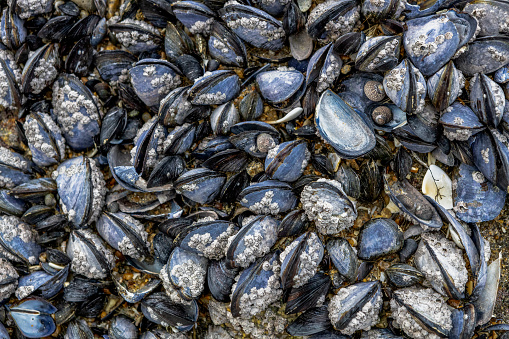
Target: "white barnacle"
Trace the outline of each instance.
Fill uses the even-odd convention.
[[[486,180],[485,176],[479,171],[473,171],[472,174],[472,179],[476,182],[480,184],[484,183]]]
[[[489,155],[490,148],[489,147],[485,149],[482,149],[481,151],[481,155],[483,160],[485,164],[488,164],[490,160]]]
[[[417,312],[423,315],[430,321],[437,324],[447,330],[452,330],[451,309],[447,304],[445,298],[430,288],[426,289],[417,287],[410,287],[397,290],[394,293],[402,302],[411,307]],[[390,304],[395,326],[402,329],[409,337],[416,339],[424,338],[435,339],[439,339],[440,337],[429,332],[421,326],[419,322],[409,313],[407,308],[394,299],[391,299]]]
[[[30,86],[33,93],[37,94],[41,93],[43,89],[47,86],[51,84],[57,76],[58,72],[55,66],[57,60],[53,57],[47,58],[42,57],[37,63],[33,71],[33,76],[30,82]]]
[[[195,298],[199,296],[203,290],[206,276],[206,272],[201,265],[197,263],[192,260],[188,260],[179,265],[175,265],[172,267],[170,272],[172,281],[177,283],[180,288],[188,290],[191,297]]]
[[[414,257],[416,268],[420,270],[424,275],[433,288],[443,295],[447,295],[447,292],[445,291],[442,273],[436,262],[432,257],[424,243],[426,241],[435,253],[436,257],[449,276],[460,293],[464,291],[468,278],[468,274],[462,252],[452,241],[446,239],[444,235],[438,232],[428,232],[421,235],[422,239],[416,252]]]
[[[17,284],[18,284],[17,280],[19,276],[13,265],[6,259],[0,258],[0,282],[2,282],[0,285],[0,297],[2,300],[7,299],[15,292]],[[10,280],[10,284],[6,282]]]
[[[379,315],[383,302],[382,298],[380,293],[377,293],[375,298],[366,302],[355,314],[351,315],[351,319],[345,327],[341,329],[337,329],[343,334],[350,335],[359,330],[368,330],[379,321]],[[340,289],[335,296],[332,297],[328,307],[329,317],[333,325],[338,321],[340,316],[346,312],[348,307],[351,307],[349,300],[357,288],[357,285],[352,285]]]
[[[212,23],[214,22],[214,18],[210,18],[205,21],[196,21],[189,29],[190,32],[195,35],[198,34],[206,34],[210,31]]]
[[[267,190],[261,200],[257,202],[251,204],[251,205],[247,207],[252,211],[258,214],[270,214],[277,215],[279,212],[279,205],[277,202],[273,202],[274,194],[275,193],[271,190]]]

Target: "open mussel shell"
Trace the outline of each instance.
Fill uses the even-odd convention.
[[[11,305],[6,308],[14,321],[17,327],[24,336],[30,338],[40,338],[50,336],[56,329],[56,325],[51,315],[57,311],[57,308],[47,301],[41,298],[32,297],[23,300],[19,303],[15,305]]]
[[[325,41],[333,41],[344,34],[350,32],[360,18],[360,7],[358,2],[349,0],[341,0],[339,1],[327,1],[318,5],[310,12],[306,26],[308,34],[314,39]]]
[[[304,186],[301,195],[301,199],[302,207],[306,213],[308,219],[314,221],[318,231],[322,234],[335,234],[344,229],[351,227],[357,217],[357,211],[355,205],[344,192],[340,183],[334,180],[323,179],[319,179]]]
[[[452,241],[448,240],[440,233],[435,233],[426,232],[421,235],[421,240],[414,258],[416,268],[420,270],[434,289],[442,295],[456,299],[462,299],[464,296],[465,286],[468,279],[468,274],[466,269],[462,251]]]
[[[111,246],[122,253],[123,255],[132,257],[136,259],[142,260],[150,255],[147,242],[148,233],[145,231],[144,227],[139,221],[124,213],[120,212],[115,213],[103,212],[97,221],[96,226],[98,232],[105,241]]]
[[[404,34],[403,39],[403,43],[406,53],[412,62],[420,71],[425,76],[429,76],[435,73],[447,63],[454,56],[458,49],[467,43],[475,33],[477,25],[476,20],[467,14],[457,13],[451,10],[444,13],[406,21],[407,29]],[[464,71],[466,70],[457,63],[460,70]],[[466,71],[464,74],[469,75]]]
[[[209,55],[223,64],[238,67],[243,67],[247,66],[247,56],[244,44],[234,33],[218,22],[214,22],[212,25],[208,42]]]
[[[458,176],[456,176],[455,205],[456,216],[460,219],[466,222],[479,222],[492,220],[499,215],[505,203],[506,192],[500,189],[487,180],[483,174],[474,167],[469,166],[465,164],[460,164]]]
[[[397,65],[398,61],[401,39],[399,36],[379,36],[368,40],[360,47],[355,60],[355,67],[361,71],[373,72],[377,71],[381,72],[391,70]]]
[[[305,86],[304,75],[300,72],[296,70],[273,70],[260,73],[256,77],[257,86],[263,98],[269,103],[277,107],[284,107],[290,105],[300,98],[304,94]]]
[[[39,48],[27,61],[23,70],[21,81],[21,91],[26,94],[30,93],[37,94],[41,93],[45,88],[52,84],[58,74],[58,69],[60,61],[58,50],[58,45],[50,43]]]
[[[60,127],[68,145],[75,151],[82,151],[95,146],[95,137],[99,134],[100,130],[99,122],[101,113],[101,109],[99,105],[98,100],[86,86],[75,75],[63,73],[58,77],[53,86],[53,95],[52,102],[57,121]]]
[[[432,103],[438,111],[442,111],[453,104],[457,97],[461,94],[461,90],[464,85],[465,80],[461,71],[457,70],[452,61],[451,61],[428,79],[427,84],[427,90]]]
[[[450,141],[458,140],[465,141],[485,128],[475,113],[469,107],[464,105],[459,102],[455,102],[440,116],[439,123],[443,126],[445,135]]]
[[[449,336],[450,330],[452,327],[452,308],[446,302],[445,298],[430,288],[426,289],[419,287],[408,287],[394,291],[390,304],[395,326],[412,338],[422,338],[432,336],[445,338]]]
[[[149,107],[158,107],[161,101],[170,91],[178,86],[181,81],[179,76],[180,72],[177,67],[167,61],[156,59],[143,59],[136,63],[133,67],[129,69],[129,74],[131,83],[138,97]]]
[[[407,264],[401,264],[397,263],[392,265],[384,271],[387,276],[392,283],[398,287],[409,287],[415,284],[420,283],[424,280],[424,275],[420,271],[413,267]]]
[[[292,287],[297,288],[301,287],[309,281],[315,274],[317,268],[323,257],[324,251],[323,245],[315,232],[309,232],[303,234],[287,246],[280,256],[281,268],[281,281],[283,289],[288,289]]]
[[[240,38],[255,47],[276,51],[280,50],[283,46],[286,36],[281,22],[262,10],[249,6],[238,3],[227,3],[223,8],[218,11],[220,15],[230,29]]]
[[[188,93],[192,104],[201,105],[213,105],[211,104],[219,105],[227,102],[236,97],[240,90],[240,80],[234,71],[226,70],[217,70],[219,71],[208,72],[203,76],[195,81],[194,85],[190,88]]]
[[[340,73],[343,62],[335,52],[332,42],[316,51],[309,61],[306,74],[306,84],[308,85],[315,80],[317,84],[316,91],[319,93],[332,86],[340,74]]]
[[[248,319],[266,309],[272,303],[280,298],[282,294],[281,284],[279,277],[280,265],[279,260],[279,252],[274,253],[268,253],[240,273],[237,281],[232,288],[232,292],[230,308],[233,317],[240,317]]]
[[[162,38],[158,30],[148,23],[147,22],[130,19],[124,19],[123,21],[109,25],[109,29],[120,43],[129,51],[135,54],[139,54],[143,52],[150,52],[158,50],[163,43]]]
[[[271,214],[275,215],[289,211],[297,204],[297,198],[293,192],[291,187],[289,184],[275,180],[268,180],[252,184],[244,189],[239,195],[238,198],[242,206],[246,207],[255,213],[260,214]]]
[[[391,199],[410,220],[414,220],[423,227],[427,227],[435,229],[439,229],[442,225],[442,221],[436,210],[417,189],[415,189],[406,179],[402,181],[397,181],[391,185],[385,182],[385,186],[389,196]]]
[[[65,141],[56,123],[52,120],[50,116],[44,113],[34,112],[27,117],[23,126],[25,135],[27,139],[34,163],[42,167],[56,164],[63,160],[65,156]]]
[[[405,59],[397,66],[389,71],[384,78],[383,83],[384,88],[387,95],[397,106],[407,113],[410,114],[418,113],[422,111],[424,107],[424,100],[426,96],[426,83],[424,77],[414,65],[407,59]]]
[[[257,215],[251,219],[244,221],[245,225],[243,225],[239,232],[232,236],[228,241],[228,246],[226,250],[226,258],[231,267],[247,267],[258,258],[262,257],[269,252],[271,247],[277,242],[277,233],[279,225],[279,221],[270,216]]]
[[[198,318],[198,304],[193,300],[188,304],[181,304],[173,302],[168,296],[161,292],[157,292],[150,295],[141,301],[141,311],[149,321],[165,326],[170,326],[175,327],[180,331],[188,331],[193,327]]]
[[[383,303],[382,298],[381,283],[378,281],[361,282],[340,289],[332,298],[328,306],[329,314],[329,318],[334,328],[344,334],[350,335],[360,329],[368,329],[373,325],[377,323],[379,319],[379,314]]]
[[[466,76],[471,76],[477,73],[481,73],[486,74],[491,73],[499,69],[506,64],[509,59],[509,37],[502,35],[500,36],[489,36],[477,38],[476,40],[468,45],[468,50],[457,58],[456,62],[457,66]]]
[[[499,85],[484,74],[477,73],[470,82],[470,96],[471,108],[477,115],[482,123],[491,127],[497,127],[501,121],[504,113],[505,105],[505,98],[504,93],[500,85]]]
[[[77,227],[88,225],[97,220],[104,204],[104,199],[106,192],[105,183],[102,175],[94,160],[82,156],[78,156],[62,163],[56,170],[53,175],[56,180],[60,202],[63,212],[67,214],[69,220]]]
[[[5,258],[12,261],[34,265],[39,262],[39,254],[43,251],[37,242],[38,236],[34,229],[20,219],[14,216],[0,216],[0,255]]]
[[[103,279],[107,277],[114,262],[114,258],[111,252],[105,245],[101,238],[89,230],[76,230],[71,233],[67,247],[66,252],[71,260],[71,269],[74,273],[81,274],[91,279]]]
[[[376,143],[375,137],[373,132],[358,114],[338,96],[329,89],[322,94],[317,105],[315,115],[315,124],[320,135],[324,140],[332,146],[341,157],[348,158],[356,158],[365,154],[375,147]]]

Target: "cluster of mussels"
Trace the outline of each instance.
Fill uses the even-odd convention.
[[[403,338],[494,338],[495,331],[509,331],[509,326],[492,320],[501,272],[501,258],[492,256],[489,242],[481,235],[478,223],[499,217],[509,189],[509,48],[509,3],[505,0],[432,0],[418,5],[402,0],[328,0],[318,4],[308,0],[124,0],[1,0],[0,111],[3,125],[0,160],[0,338],[39,338],[49,336],[68,339],[288,338],[292,337],[388,339]]]

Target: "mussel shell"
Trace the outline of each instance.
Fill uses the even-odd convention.
[[[237,3],[227,3],[219,12],[220,16],[226,23],[229,28],[239,37],[255,47],[265,49],[276,51],[280,50],[283,46],[286,36],[281,22],[277,20],[265,12],[257,8]],[[251,22],[256,24],[255,26]]]
[[[452,61],[451,61],[428,79],[427,84],[428,89],[427,90],[433,104],[438,111],[442,111],[453,104],[456,99],[461,93],[461,89],[464,82],[464,78],[461,71],[457,70]]]
[[[198,304],[193,300],[188,304],[179,304],[174,302],[163,293],[158,292],[150,295],[141,301],[141,311],[149,321],[162,325],[167,325],[176,327],[184,331],[191,329],[197,320],[198,318]]]
[[[355,67],[361,71],[375,72],[373,71],[387,71],[392,69],[397,65],[401,40],[400,36],[380,36],[368,40],[360,47],[355,60]]]
[[[294,70],[284,71],[275,70],[261,73],[256,76],[257,86],[263,98],[272,105],[281,104],[287,100],[291,104],[295,99],[299,99],[304,92],[302,91],[304,82],[304,75],[298,71]]]
[[[406,179],[402,181],[398,181],[389,186],[386,181],[385,185],[391,199],[409,218],[418,222],[421,226],[439,229],[442,225],[440,217],[434,207],[424,198],[422,194],[415,189]]]
[[[247,267],[258,258],[263,256],[269,252],[270,248],[274,245],[277,240],[277,232],[279,224],[279,221],[269,216],[258,215],[251,220],[247,221],[247,224],[242,227],[239,232],[234,235],[232,240],[229,243],[226,253],[226,258],[231,267]]]
[[[106,81],[118,81],[122,76],[124,81],[127,80],[127,72],[138,59],[132,54],[126,51],[122,50],[104,50],[98,52],[95,56],[94,63],[102,79]]]
[[[457,183],[455,193],[456,216],[460,219],[466,222],[478,222],[491,220],[500,214],[505,202],[506,192],[493,185],[492,183],[487,181],[483,174],[474,167],[469,166],[465,164],[460,164],[458,176],[455,178]]]
[[[223,64],[238,67],[243,67],[247,66],[247,56],[245,47],[242,41],[232,32],[221,24],[215,21],[212,25],[208,44],[209,52],[212,57]]]
[[[310,155],[306,141],[288,141],[280,144],[270,150],[265,160],[265,173],[273,179],[290,182],[296,181],[303,173],[308,163]]]
[[[39,48],[27,61],[23,70],[21,81],[21,91],[26,94],[30,93],[39,94],[48,86],[52,84],[55,79],[58,75],[58,69],[60,61],[58,50],[58,45],[49,43]]]
[[[444,133],[447,138],[452,141],[457,140],[466,140],[477,133],[483,130],[484,126],[474,112],[467,106],[463,105],[459,102],[455,102],[440,117],[439,122],[444,128]]]
[[[175,187],[182,195],[191,200],[201,204],[211,203],[219,194],[223,185],[227,179],[223,174],[204,168],[197,168],[184,173],[175,182]]]
[[[424,277],[420,271],[409,265],[405,264],[393,264],[388,268],[384,271],[392,283],[399,287],[408,287],[413,285],[417,283],[421,283],[424,279]]]
[[[190,88],[188,93],[192,103],[198,105],[209,105],[214,104],[219,105],[227,102],[235,98],[240,90],[240,80],[238,76],[234,71],[224,70],[218,70],[206,74],[202,77],[196,80],[193,86]]]
[[[101,111],[98,100],[92,93],[75,75],[63,73],[59,75],[53,87],[53,97],[52,101],[57,122],[60,126],[67,143],[74,151],[82,151],[94,146],[95,142],[95,138],[100,132],[99,122]]]
[[[322,138],[334,148],[340,156],[347,158],[356,158],[365,154],[375,147],[376,143],[373,131],[369,128],[359,115],[339,97],[331,91],[327,89],[321,96],[316,108],[315,117],[315,124]]]
[[[312,308],[321,306],[324,300],[330,285],[330,278],[322,272],[317,272],[307,283],[300,287],[294,287],[290,290],[286,301],[285,312],[287,314],[293,314],[305,311]]]
[[[354,250],[350,244],[346,239],[342,238],[337,238],[328,241],[326,245],[328,254],[334,265],[339,272],[339,274],[349,281],[351,282],[356,280],[357,275],[357,271],[359,264],[356,252]]]
[[[342,0],[340,1],[328,1],[315,7],[310,13],[306,26],[308,34],[314,39],[329,41],[333,41],[340,36],[351,31],[360,16],[360,7],[358,2],[349,0]]]
[[[232,292],[230,308],[233,317],[249,318],[257,314],[265,309],[272,303],[281,297],[282,293],[280,286],[278,271],[280,267],[278,262],[279,252],[274,253],[269,253],[242,271],[239,276],[236,285],[232,288]],[[262,289],[266,292],[260,295],[256,291]]]
[[[399,229],[398,225],[391,219],[381,218],[372,219],[364,224],[359,234],[358,257],[364,260],[372,260],[399,251],[403,246],[403,233]]]
[[[57,311],[57,308],[44,299],[32,297],[23,300],[18,304],[13,306],[9,306],[8,309],[10,315],[14,321],[17,327],[22,333],[25,336],[29,338],[39,338],[51,335],[56,329],[56,325],[51,315]]]
[[[151,52],[159,49],[163,42],[159,32],[151,25],[146,22],[130,19],[124,19],[123,21],[109,25],[109,30],[113,33],[116,38],[126,49],[135,54],[139,54],[143,52]]]
[[[246,188],[239,194],[238,199],[242,206],[246,207],[258,214],[274,214],[274,215],[288,211],[296,206],[297,199],[292,191],[290,186],[286,183],[275,180],[266,180],[252,185]]]
[[[500,85],[499,85],[484,74],[476,74],[470,82],[470,94],[471,108],[477,115],[482,123],[491,127],[497,127],[501,121],[504,113],[505,105],[505,99],[503,91]]]

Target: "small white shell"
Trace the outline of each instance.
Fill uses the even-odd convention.
[[[292,120],[298,117],[303,111],[304,110],[300,107],[296,107],[288,113],[282,118],[278,120],[274,121],[266,121],[266,123],[271,124],[277,124],[287,122]]]
[[[452,182],[448,175],[440,168],[435,165],[430,165],[430,166],[424,177],[422,184],[422,192],[433,199],[442,206],[446,209],[453,209],[452,186]]]

